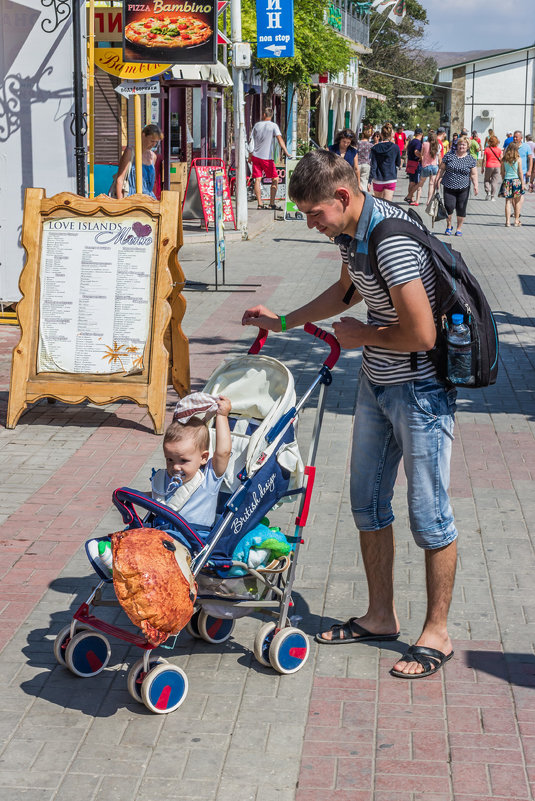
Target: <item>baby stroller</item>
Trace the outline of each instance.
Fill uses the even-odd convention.
[[[340,348],[335,337],[308,322],[303,330],[329,344],[330,352],[311,385],[297,404],[292,374],[282,363],[260,353],[269,332],[262,330],[247,355],[226,360],[213,374],[204,389],[211,394],[224,394],[231,399],[232,462],[228,466],[219,500],[221,512],[208,536],[201,536],[177,513],[141,492],[124,487],[114,491],[113,500],[128,528],[150,527],[154,515],[165,519],[187,545],[192,558],[191,569],[199,586],[195,611],[187,627],[190,634],[212,643],[221,643],[230,637],[237,617],[259,610],[273,618],[260,627],[254,642],[254,655],[261,664],[284,674],[294,673],[303,666],[310,654],[307,635],[291,624],[292,590],[303,528],[306,524],[315,475],[315,460],[326,398],[325,393],[332,380],[331,371],[339,358]],[[145,652],[128,673],[128,689],[132,697],[157,714],[172,712],[185,700],[188,688],[187,676],[181,668],[152,653],[154,648],[142,634],[123,629],[96,616],[95,608],[119,603],[102,599],[102,590],[111,580],[94,566],[102,580],[76,612],[71,622],[56,637],[54,651],[57,661],[80,677],[94,676],[105,668],[112,656],[107,634],[139,647]],[[266,566],[252,567],[245,561],[232,558],[239,543],[279,503],[300,497],[294,535],[286,538],[291,546],[290,554]],[[295,436],[298,414],[319,385],[319,393],[311,442],[306,467],[302,463]]]

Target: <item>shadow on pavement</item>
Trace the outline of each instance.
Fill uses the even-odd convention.
[[[504,653],[493,651],[474,651],[466,650],[463,655],[467,666],[500,679],[516,686],[534,688],[535,684],[535,655],[528,653]]]

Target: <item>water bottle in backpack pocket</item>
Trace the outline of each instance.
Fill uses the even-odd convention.
[[[464,323],[464,315],[454,313],[451,317],[451,325],[448,325],[447,334],[447,379],[451,384],[459,386],[472,386],[475,382],[474,360],[477,355],[477,343],[473,338],[469,324]]]

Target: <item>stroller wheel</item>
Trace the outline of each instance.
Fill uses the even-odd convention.
[[[144,673],[144,659],[140,657],[132,666],[129,671],[127,681],[128,692],[134,700],[143,703],[141,688],[144,678],[148,673]],[[167,660],[160,657],[149,658],[149,671],[158,665],[163,664],[167,664]]]
[[[186,625],[186,631],[193,637],[197,639],[201,637],[198,624],[199,616],[202,610],[198,609],[193,615]]]
[[[71,626],[70,624],[61,629],[61,630],[57,635],[54,642],[54,655],[57,661],[61,666],[66,667],[65,654],[66,648],[71,638],[70,634],[71,632]],[[76,624],[75,634],[76,633],[83,630],[87,630],[86,626]]]
[[[269,651],[269,657],[271,665],[276,671],[282,674],[288,674],[297,672],[305,663],[308,657],[310,648],[309,642],[307,636],[297,628],[289,627],[281,630],[274,636]]]
[[[172,664],[159,664],[147,673],[141,685],[141,694],[143,702],[150,711],[160,714],[170,713],[179,707],[186,698],[188,690],[188,680],[184,670]]]
[[[231,636],[235,623],[234,618],[217,618],[201,610],[199,613],[197,624],[201,638],[208,642],[216,644],[224,642]]]
[[[259,630],[255,638],[253,648],[254,654],[257,661],[264,666],[269,667],[272,666],[269,657],[270,647],[273,640],[274,633],[276,626],[275,622],[271,621],[262,626]]]
[[[89,677],[99,674],[107,665],[111,655],[111,649],[107,638],[98,632],[91,630],[87,630],[75,634],[68,644],[65,650],[65,664],[76,675],[83,677]]]

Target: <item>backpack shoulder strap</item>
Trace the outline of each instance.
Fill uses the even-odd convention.
[[[406,236],[416,241],[422,245],[433,250],[432,237],[426,229],[422,229],[414,223],[403,219],[390,217],[383,220],[375,226],[370,236],[368,244],[368,256],[374,275],[392,303],[389,289],[379,269],[376,251],[378,245],[387,238],[394,236]]]

